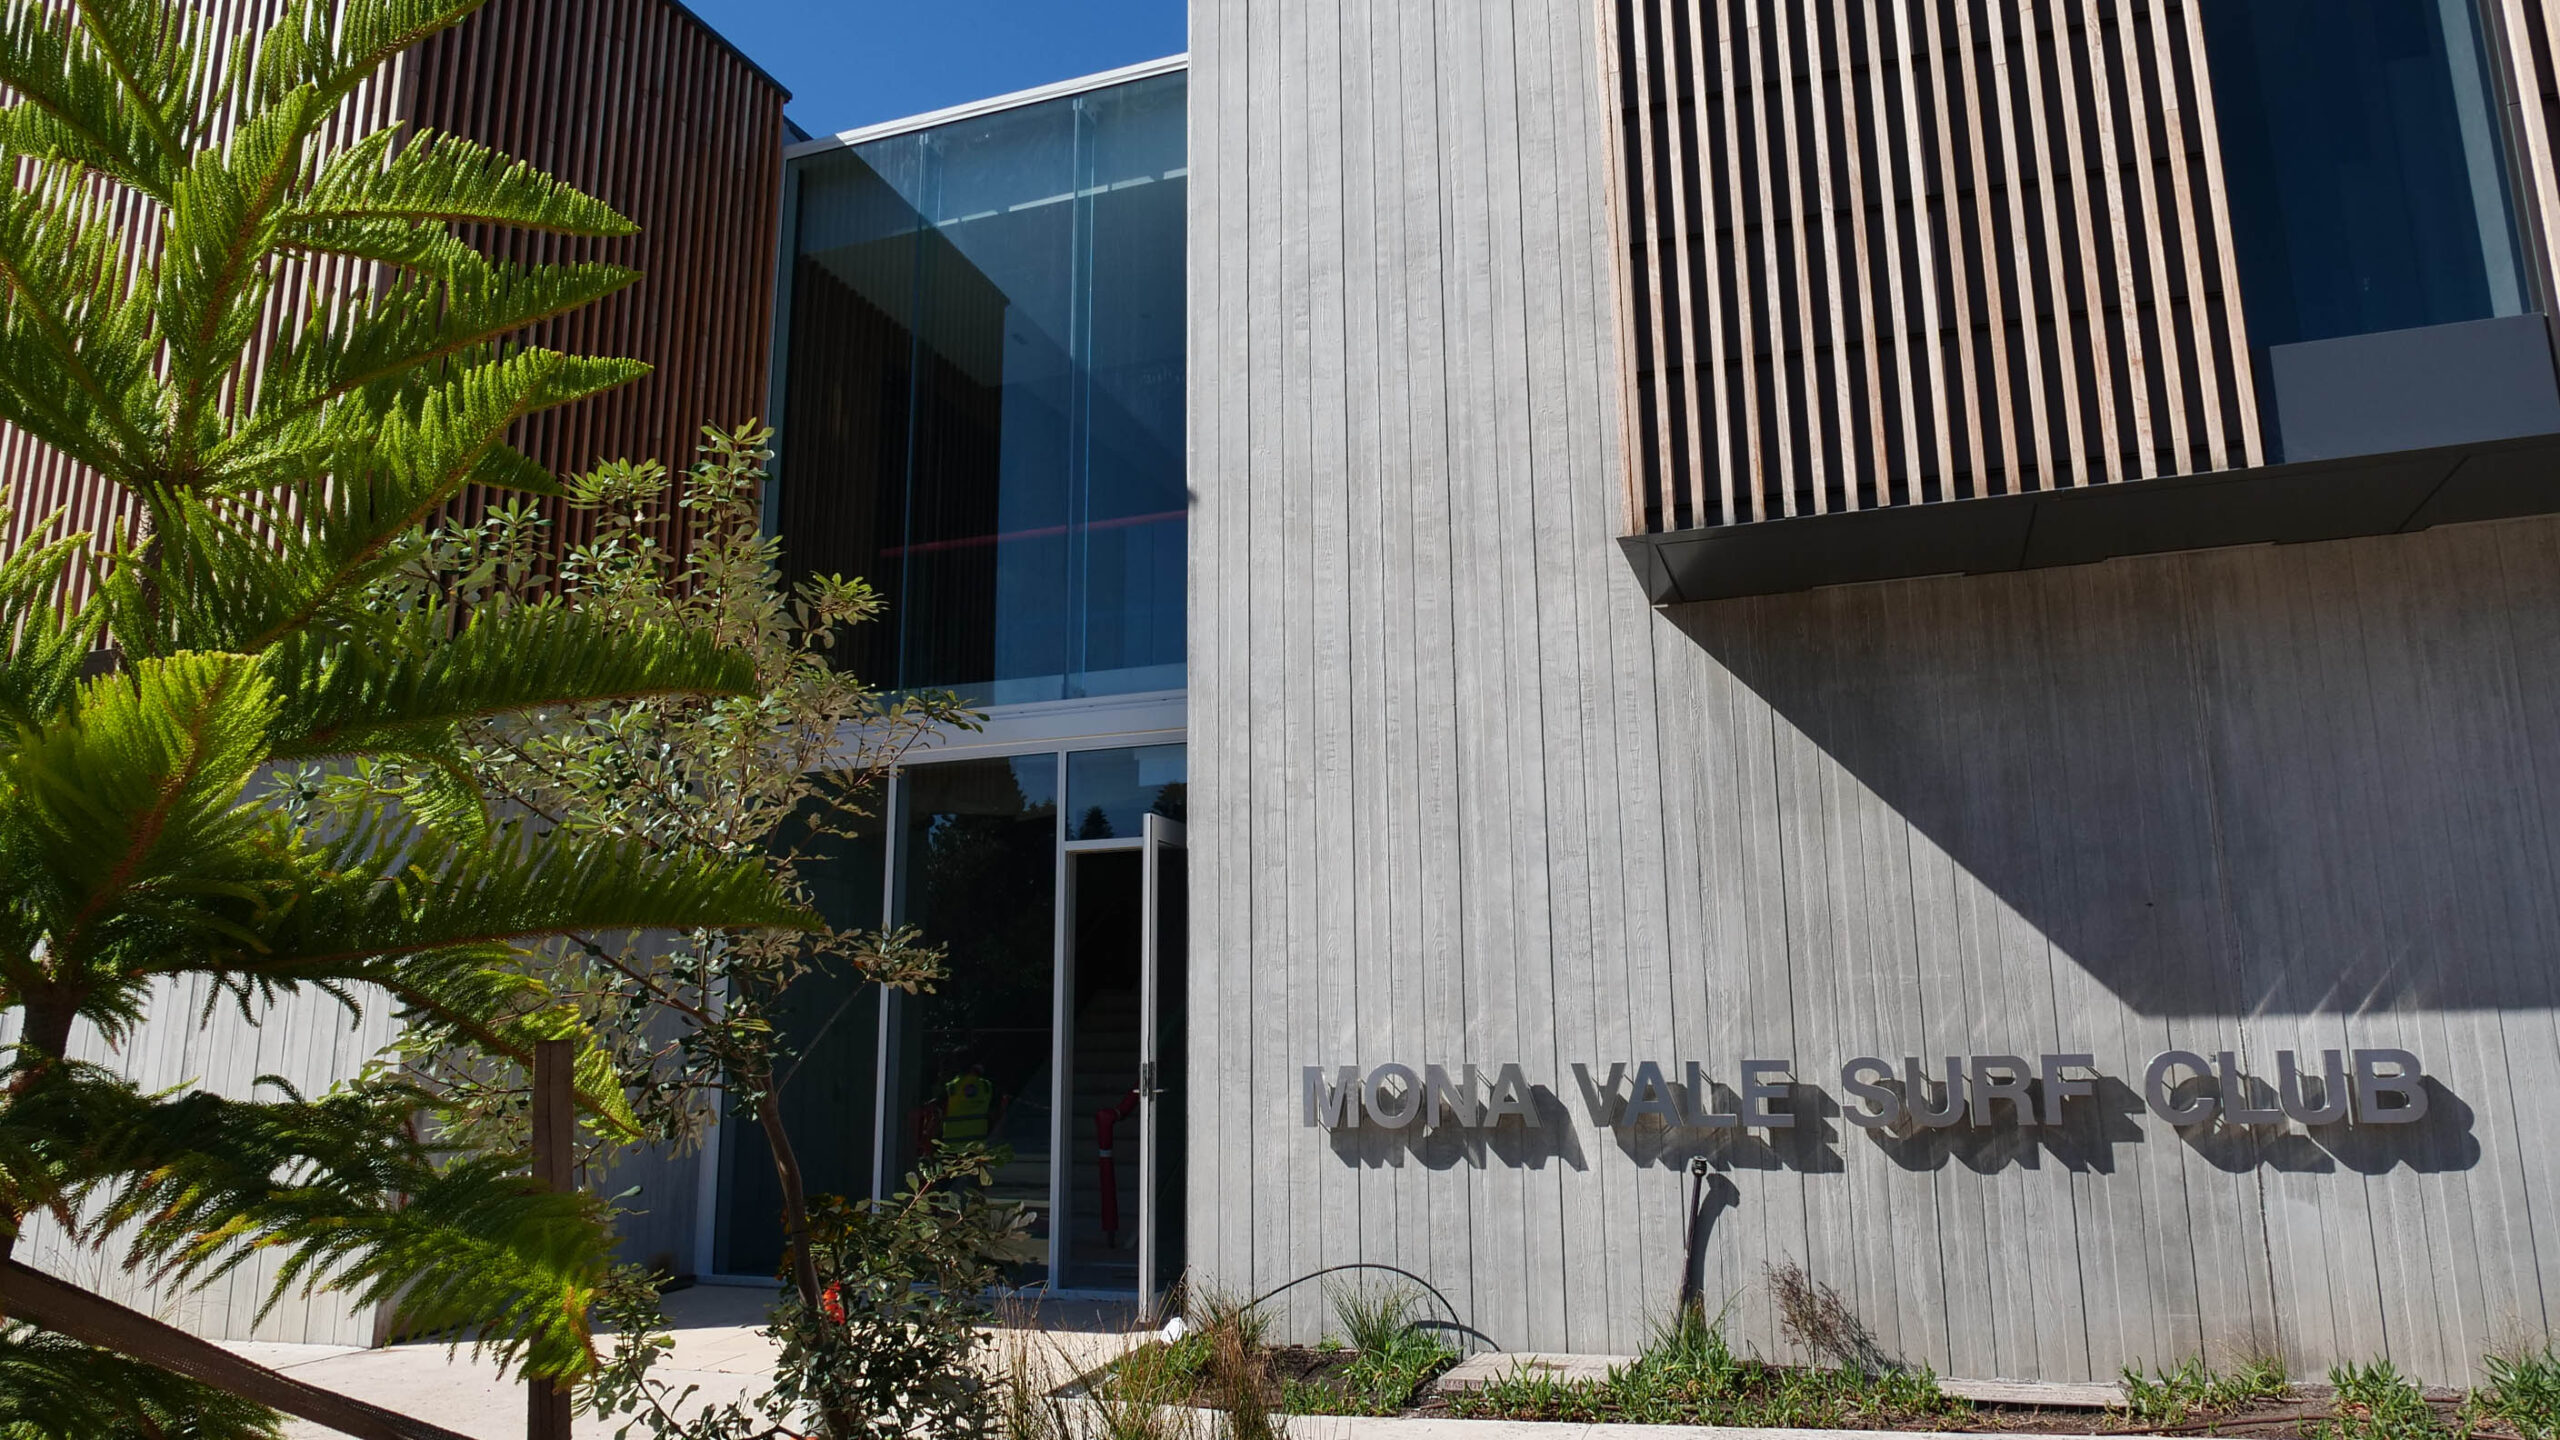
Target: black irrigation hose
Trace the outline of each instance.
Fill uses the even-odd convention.
[[[1452,1328],[1481,1339],[1481,1334],[1466,1324],[1451,1302],[1424,1278],[1400,1267],[1376,1262],[1348,1262],[1323,1268],[1287,1282],[1249,1301],[1243,1308],[1250,1311],[1298,1286],[1337,1273],[1355,1270],[1374,1270],[1392,1274],[1411,1281],[1430,1294],[1448,1314]],[[1500,1347],[1492,1346],[1498,1353]]]
[[[1346,1262],[1310,1272],[1269,1290],[1247,1302],[1243,1309],[1250,1311],[1298,1286],[1332,1274],[1355,1270],[1377,1270],[1409,1280],[1430,1294],[1448,1314],[1450,1328],[1483,1341],[1498,1354],[1501,1348],[1465,1322],[1451,1302],[1426,1279],[1406,1269],[1378,1262]],[[1697,1158],[1690,1166],[1692,1182],[1680,1299],[1684,1309],[1699,1302],[1696,1278],[1697,1223],[1710,1166],[1704,1158]]]
[[[1684,1319],[1691,1310],[1702,1307],[1698,1248],[1698,1220],[1704,1198],[1703,1190],[1710,1167],[1706,1157],[1696,1157],[1691,1161],[1690,1171],[1692,1182],[1684,1240],[1683,1265],[1679,1290],[1681,1312]]]

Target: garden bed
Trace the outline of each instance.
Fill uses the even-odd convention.
[[[1720,1329],[1702,1317],[1664,1329],[1642,1355],[1593,1375],[1498,1369],[1463,1389],[1437,1382],[1460,1358],[1434,1334],[1413,1324],[1409,1300],[1394,1294],[1377,1300],[1336,1298],[1341,1336],[1314,1347],[1266,1344],[1251,1318],[1229,1308],[1173,1342],[1144,1345],[1093,1380],[1095,1395],[1146,1404],[1235,1412],[1242,1406],[1288,1414],[1534,1422],[2035,1435],[2226,1436],[2260,1440],[2560,1440],[2560,1360],[2550,1353],[2488,1362],[2489,1384],[2473,1392],[2423,1391],[2385,1364],[2339,1367],[2324,1385],[2293,1385],[2272,1361],[2216,1372],[2199,1362],[2122,1377],[2123,1404],[2101,1409],[1986,1402],[1949,1395],[1928,1371],[1875,1362],[1871,1348],[1835,1366],[1785,1365],[1735,1353]]]

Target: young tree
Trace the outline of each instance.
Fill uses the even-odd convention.
[[[80,0],[0,10],[0,155],[16,179],[0,204],[0,416],[132,494],[141,522],[128,536],[66,535],[57,515],[0,567],[0,1005],[23,1010],[23,1030],[0,1068],[0,1261],[28,1216],[47,1211],[172,1282],[206,1281],[259,1252],[284,1256],[276,1291],[321,1286],[396,1305],[412,1326],[470,1331],[536,1376],[575,1377],[594,1365],[587,1305],[605,1279],[608,1238],[595,1202],[537,1187],[516,1155],[431,1145],[437,1090],[389,1072],[317,1097],[150,1094],[69,1056],[76,1023],[120,1039],[149,1017],[166,981],[200,975],[251,1016],[296,990],[391,1007],[452,1043],[521,1064],[539,1040],[582,1039],[578,1073],[594,1124],[637,1134],[607,1052],[522,956],[543,937],[715,928],[749,937],[815,923],[755,859],[591,830],[546,830],[494,812],[476,785],[464,734],[490,718],[649,696],[756,693],[756,657],[685,621],[536,603],[471,612],[445,600],[387,608],[381,582],[416,559],[419,527],[472,484],[540,496],[560,486],[503,438],[521,417],[630,381],[643,366],[523,345],[507,337],[630,283],[613,265],[517,265],[489,259],[454,237],[457,223],[608,237],[632,228],[604,204],[468,141],[381,131],[324,149],[322,124],[399,51],[463,17],[479,0],[299,0],[251,46],[226,46],[191,4]],[[0,1351],[10,1405],[131,1397],[115,1426],[161,1434],[152,1406],[235,1413],[128,1358],[149,1346],[143,1317],[105,1322],[15,1268],[2,1273]],[[411,783],[380,803],[334,811],[283,778],[312,765],[336,773],[395,766]],[[322,256],[367,262],[382,280],[349,293],[297,295]],[[273,313],[308,317],[267,336]]]
[[[810,902],[815,877],[860,838],[891,768],[940,731],[974,729],[978,720],[950,694],[883,694],[837,660],[842,637],[880,614],[881,601],[864,582],[825,575],[783,585],[780,540],[760,525],[769,432],[754,425],[706,432],[699,462],[677,480],[660,463],[612,464],[568,483],[577,502],[592,509],[595,537],[555,566],[545,518],[532,506],[503,506],[476,525],[443,528],[384,592],[386,605],[426,609],[459,603],[482,615],[559,605],[622,625],[672,627],[711,636],[753,660],[753,688],[730,696],[679,696],[490,718],[465,727],[462,756],[478,784],[560,833],[634,838],[669,851],[755,858],[793,899]],[[959,1301],[909,1308],[910,1279],[963,1284],[969,1297],[996,1272],[986,1262],[1017,1253],[1026,1218],[978,1198],[989,1171],[984,1150],[960,1146],[934,1158],[894,1206],[823,1204],[808,1191],[782,1097],[803,1058],[784,1011],[796,984],[825,972],[838,1014],[813,1017],[802,1034],[831,1031],[863,984],[927,990],[941,977],[941,954],[909,930],[840,926],[793,933],[704,925],[679,935],[582,940],[552,953],[545,981],[609,1038],[644,1130],[663,1145],[693,1144],[723,1096],[733,1121],[756,1125],[776,1171],[791,1300],[778,1320],[789,1382],[774,1398],[837,1437],[930,1424],[940,1434],[967,1408],[945,1338],[969,1334]],[[504,1137],[520,1124],[516,1077],[421,1029],[410,1049],[452,1110]],[[417,777],[391,767],[335,779],[339,802],[359,812]],[[687,512],[694,543],[680,560],[652,538],[671,510]],[[648,1398],[636,1380],[616,1393],[638,1404]]]

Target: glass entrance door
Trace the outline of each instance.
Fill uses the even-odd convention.
[[[1003,1154],[989,1196],[1027,1208],[1041,1256],[1007,1270],[1007,1284],[1123,1297],[1160,1292],[1179,1276],[1182,1256],[1184,943],[1187,897],[1183,861],[1184,747],[1166,744],[945,759],[905,766],[893,783],[883,823],[813,884],[837,924],[906,926],[946,955],[946,978],[919,993],[862,985],[850,974],[805,976],[782,1015],[797,1059],[784,1093],[786,1116],[814,1191],[888,1198],[939,1143],[984,1142]],[[777,1201],[755,1125],[730,1116],[722,1125],[718,1208],[701,1229],[716,1275],[769,1274],[782,1253]],[[878,899],[871,909],[829,903],[837,893]]]
[[[1167,1188],[1180,1163],[1178,1091],[1165,1057],[1178,1052],[1184,892],[1181,825],[1161,815],[1146,814],[1139,835],[1066,842],[1066,945],[1060,980],[1065,1016],[1061,1027],[1070,1085],[1055,1212],[1066,1219],[1055,1232],[1062,1289],[1154,1294],[1167,1270],[1166,1219],[1180,1210]]]

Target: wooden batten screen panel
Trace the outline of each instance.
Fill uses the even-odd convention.
[[[8,502],[0,507],[0,554],[15,553],[49,518],[61,513],[63,532],[129,536],[139,510],[131,494],[5,421],[0,421],[0,487]],[[252,385],[276,335],[301,327],[310,320],[313,298],[358,293],[375,278],[373,265],[341,257],[283,266],[270,290],[261,324],[234,385]],[[355,90],[333,115],[321,131],[321,152],[330,153],[406,114],[410,57],[404,55]],[[254,63],[257,39],[285,13],[289,0],[207,0],[199,6],[222,45],[221,60],[210,69],[218,77],[234,51],[245,48]],[[107,197],[127,238],[126,265],[140,265],[158,252],[159,203],[103,178],[92,182]],[[56,0],[48,6],[59,24],[73,24],[68,3]],[[33,163],[22,161],[18,181],[27,180]],[[0,88],[0,104],[16,100],[15,93]],[[85,588],[85,575],[73,581]]]
[[[2123,0],[1600,0],[1617,126],[1619,269],[1630,529],[1655,532],[2216,470],[2264,463],[2199,20],[2192,4]]]
[[[608,458],[658,459],[679,470],[691,461],[704,424],[732,425],[765,415],[786,95],[691,16],[663,0],[499,0],[418,51],[414,116],[419,128],[455,132],[531,162],[614,205],[641,227],[637,237],[605,242],[503,233],[471,237],[489,251],[529,262],[611,261],[642,271],[642,281],[618,296],[534,331],[528,338],[571,351],[636,357],[655,367],[644,381],[526,421],[514,442],[556,473],[576,473]],[[555,544],[585,539],[592,526],[573,512],[556,515]],[[689,540],[682,514],[668,517],[662,539],[680,550]],[[484,511],[490,497],[474,494],[463,503],[465,516]]]
[[[734,424],[765,413],[785,94],[683,10],[662,0],[496,0],[469,20],[400,58],[342,106],[325,135],[329,146],[406,119],[417,128],[456,132],[532,162],[604,198],[643,227],[640,236],[604,243],[505,234],[473,237],[492,251],[527,261],[606,259],[642,270],[644,279],[620,295],[540,330],[529,338],[575,350],[640,357],[656,369],[637,385],[527,421],[514,440],[555,472],[582,470],[607,457],[659,458],[678,468],[690,461],[703,423]],[[105,535],[131,526],[134,508],[127,493],[6,424],[0,424],[1,554],[18,547],[46,516],[66,509],[68,527]],[[371,265],[336,260],[279,278],[249,371],[263,361],[266,337],[307,320],[310,297],[360,294],[377,280]],[[287,0],[214,0],[205,7],[233,43],[250,43],[282,14]],[[555,513],[555,543],[567,545],[587,533],[578,516]],[[689,539],[676,516],[660,538],[680,548]],[[484,512],[489,496],[472,494],[461,505],[465,516]],[[139,213],[154,203],[119,190],[117,202]]]
[[[2505,62],[2502,88],[2510,109],[2507,130],[2517,152],[2512,161],[2521,173],[2519,206],[2529,211],[2532,222],[2521,227],[2534,251],[2535,271],[2546,311],[2560,307],[2560,225],[2560,52],[2554,45],[2560,34],[2560,0],[2486,0],[2492,31]]]

